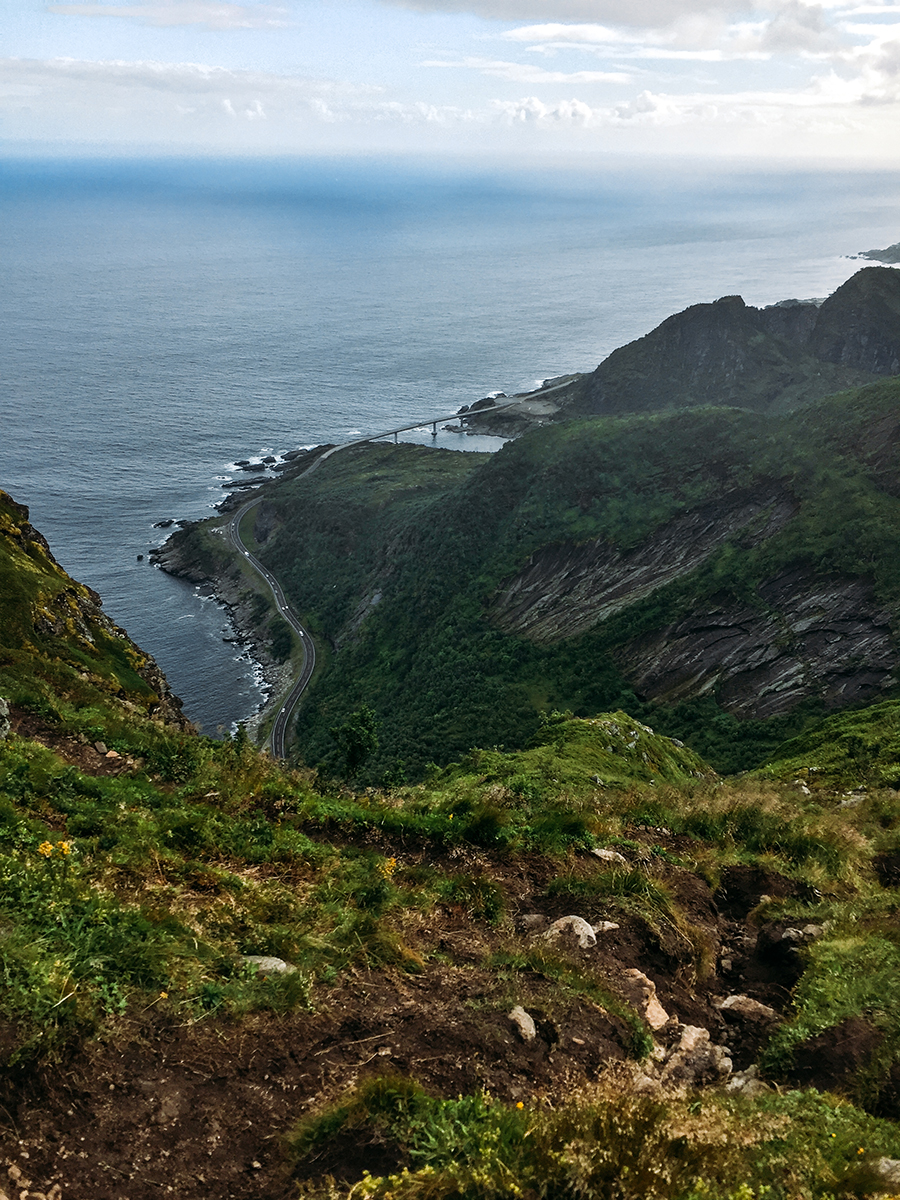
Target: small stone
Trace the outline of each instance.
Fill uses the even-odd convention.
[[[656,985],[642,972],[634,968],[625,971],[622,976],[622,987],[628,1000],[644,1017],[652,1029],[661,1029],[670,1019],[656,996]]]
[[[610,849],[604,848],[592,848],[591,854],[605,862],[618,865],[627,866],[628,864],[626,858],[620,853]]]
[[[621,928],[617,923],[608,921],[602,921],[592,926],[594,933],[599,934],[611,932]]]
[[[240,955],[241,963],[255,966],[258,972],[265,974],[274,973],[292,973],[297,969],[279,957],[254,955]]]
[[[100,754],[105,755],[108,749],[106,745],[103,741],[94,741],[94,749]]]
[[[683,1026],[681,1036],[663,1073],[662,1082],[665,1086],[688,1087],[720,1081],[731,1074],[733,1063],[724,1046],[711,1043],[709,1031],[701,1027]]]
[[[771,1022],[779,1020],[778,1013],[770,1007],[743,994],[735,994],[729,996],[717,1006],[725,1013],[732,1013],[737,1016],[750,1020]]]
[[[721,970],[726,973],[731,973],[733,966],[733,960],[730,958],[722,958],[720,964]]]
[[[751,1098],[770,1091],[770,1087],[758,1078],[758,1066],[754,1063],[742,1072],[737,1073],[730,1078],[725,1085],[726,1092],[746,1096]]]
[[[7,1173],[9,1179],[15,1182],[22,1178],[22,1170],[14,1163],[9,1166]]]
[[[108,759],[117,759],[121,757],[119,753],[113,749],[109,749],[111,750],[106,751],[105,756]]]
[[[804,937],[809,940],[814,940],[823,936],[826,931],[824,926],[815,924],[807,924],[801,931]]]
[[[532,913],[521,915],[518,919],[520,927],[524,932],[533,933],[538,932],[546,928],[549,922],[548,918],[542,914]]]
[[[781,935],[781,940],[796,943],[804,941],[803,933],[798,929],[791,927],[784,929]]]
[[[892,1186],[900,1186],[900,1159],[896,1159],[885,1157],[881,1157],[872,1164],[873,1168],[884,1181]]]
[[[253,1160],[251,1164],[252,1169],[257,1170],[262,1169],[262,1164],[257,1160]]]
[[[523,1041],[527,1043],[533,1042],[537,1035],[537,1031],[535,1023],[533,1019],[522,1007],[517,1005],[512,1009],[508,1015],[509,1020],[515,1025]]]
[[[575,942],[579,948],[586,949],[596,946],[596,937],[593,927],[581,917],[574,915],[569,915],[556,920],[542,936],[547,940],[553,942],[564,939]]]

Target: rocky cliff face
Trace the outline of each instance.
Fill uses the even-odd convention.
[[[764,718],[787,712],[802,700],[816,696],[830,709],[869,703],[895,685],[900,659],[895,641],[896,622],[876,600],[870,580],[820,576],[799,567],[767,581],[756,590],[755,603],[739,605],[726,598],[702,605],[687,617],[623,647],[617,657],[639,693],[649,699],[669,703],[714,692],[721,707],[742,718]]]
[[[499,628],[541,642],[551,642],[580,634],[674,580],[690,574],[732,537],[741,533],[743,545],[750,546],[776,532],[795,514],[797,506],[792,496],[774,484],[703,505],[657,529],[641,546],[624,553],[600,538],[581,544],[567,543],[546,546],[531,556],[524,569],[505,585],[492,601],[491,618]]]
[[[746,305],[740,296],[728,296],[709,304],[698,304],[669,318],[648,335],[613,352],[595,371],[579,380],[561,399],[560,416],[648,411],[705,404],[724,404],[753,408],[786,410],[875,378],[900,373],[900,272],[887,267],[871,267],[861,270],[818,307],[815,302],[786,302],[761,310]]]
[[[182,701],[173,693],[158,663],[133,643],[124,630],[103,613],[101,598],[94,590],[72,579],[56,561],[44,536],[29,523],[29,510],[0,490],[0,580],[6,597],[15,605],[16,619],[11,619],[12,603],[0,623],[0,645],[8,651],[50,655],[63,661],[72,660],[86,679],[88,665],[96,664],[95,681],[101,684],[104,691],[114,690],[118,698],[136,702],[148,715],[183,729],[193,728],[182,712]],[[22,624],[21,613],[30,612],[30,624]],[[138,692],[135,676],[146,686]]]
[[[900,271],[886,267],[870,267],[860,271],[823,303],[808,340],[808,349],[820,360],[879,375],[895,375],[900,373]]]

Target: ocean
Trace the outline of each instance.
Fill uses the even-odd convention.
[[[160,662],[189,714],[208,734],[228,729],[257,709],[263,694],[254,662],[230,641],[226,615],[214,601],[149,565],[146,555],[166,534],[156,522],[208,516],[239,461],[352,437],[454,410],[493,391],[518,392],[554,375],[592,368],[611,351],[688,305],[739,292],[752,305],[828,294],[863,264],[849,256],[900,240],[900,175],[896,172],[798,171],[622,162],[548,168],[368,160],[188,161],[5,160],[0,170],[0,486],[26,505],[66,570],[101,593],[107,613]],[[437,444],[469,449],[500,444],[441,433]],[[425,432],[407,436],[432,445]]]

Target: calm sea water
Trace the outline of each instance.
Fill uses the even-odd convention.
[[[102,593],[109,614],[160,661],[190,715],[210,733],[250,714],[261,700],[252,662],[222,640],[228,628],[221,608],[136,558],[165,537],[154,521],[207,516],[236,460],[369,432],[455,409],[493,390],[520,391],[546,376],[593,368],[607,353],[689,304],[739,292],[751,304],[828,294],[861,265],[845,256],[900,239],[900,174],[706,172],[621,165],[601,171],[508,172],[376,162],[5,162],[0,172],[0,485],[26,504],[66,569]],[[441,434],[439,444],[472,448],[475,441]]]

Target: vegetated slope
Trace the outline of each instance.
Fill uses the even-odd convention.
[[[413,509],[398,481],[399,507],[388,497],[365,518],[371,479],[391,462],[400,482],[410,456],[400,447],[365,447],[336,456],[308,479],[282,481],[264,490],[269,536],[259,552],[335,652],[300,714],[299,745],[311,763],[326,759],[336,747],[331,734],[363,702],[376,709],[381,739],[368,779],[398,766],[419,774],[429,760],[446,763],[477,742],[522,746],[536,729],[540,712],[553,707],[585,715],[617,707],[687,741],[723,770],[754,766],[781,740],[829,710],[892,696],[896,685],[900,544],[899,382],[886,381],[781,416],[718,408],[567,423],[527,434],[455,481],[448,476]]]
[[[900,273],[888,267],[867,267],[858,272],[820,305],[807,301],[787,301],[760,310],[745,304],[740,296],[724,297],[711,304],[698,304],[670,317],[648,335],[614,351],[592,372],[555,398],[561,403],[560,417],[662,410],[708,404],[733,404],[752,409],[784,411],[878,376],[900,373]]]
[[[187,726],[179,700],[172,695],[164,676],[153,659],[138,648],[101,610],[101,597],[91,589],[73,580],[56,562],[44,537],[28,523],[28,509],[0,490],[0,693],[20,709],[52,721],[62,717],[56,706],[59,697],[66,696],[66,718],[75,718],[89,731],[92,707],[108,701],[113,696],[126,703],[129,711],[155,717],[180,729]]]
[[[440,1200],[582,1195],[622,1200],[783,1200],[800,1195],[862,1196],[885,1187],[883,1158],[900,1159],[900,1032],[894,1000],[900,980],[894,863],[900,844],[900,799],[878,774],[848,799],[827,774],[723,781],[693,752],[621,712],[543,720],[531,745],[515,753],[478,749],[419,785],[356,793],[273,763],[241,738],[215,743],[148,709],[123,662],[145,657],[99,618],[95,601],[57,567],[20,508],[3,498],[4,698],[17,688],[10,731],[0,722],[0,1157],[15,1193],[79,1200],[146,1200],[169,1188],[184,1200],[370,1196]],[[768,1081],[835,1089],[843,1098],[793,1090],[779,1096]],[[882,705],[869,715],[873,732],[896,721]]]

